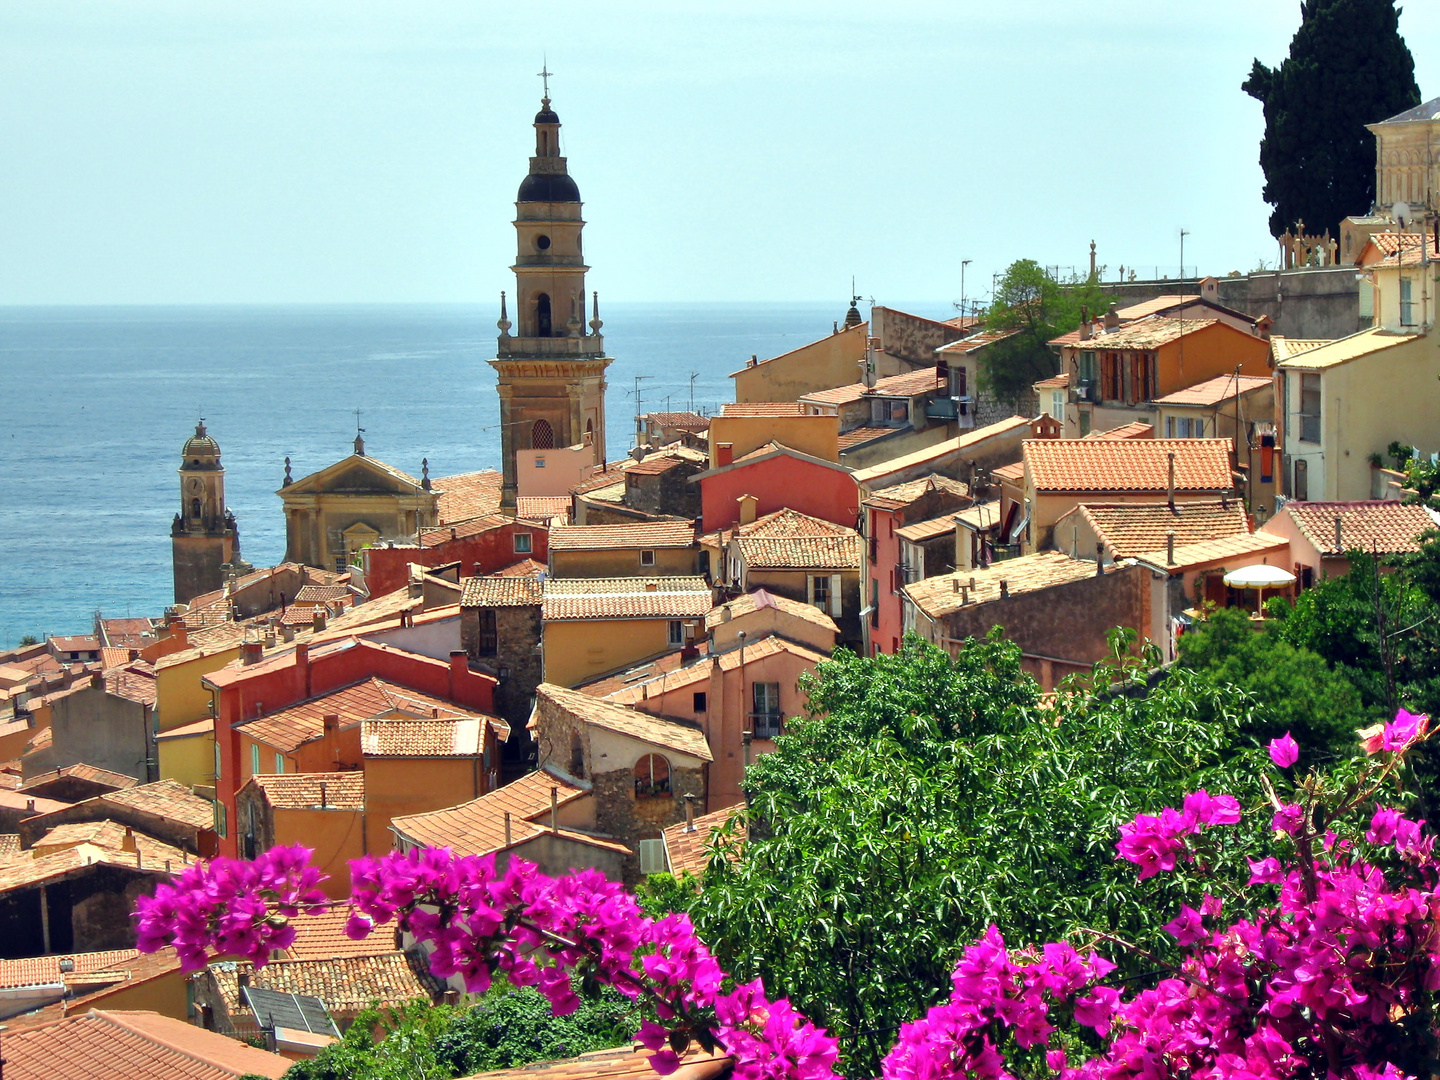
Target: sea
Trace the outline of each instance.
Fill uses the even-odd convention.
[[[478,304],[367,305],[0,307],[0,647],[11,647],[24,635],[89,633],[96,615],[158,617],[172,600],[169,526],[179,506],[179,451],[201,416],[222,450],[227,504],[238,520],[243,557],[257,567],[275,564],[284,556],[284,525],[279,497],[287,455],[297,479],[351,454],[357,426],[364,429],[367,454],[417,476],[425,458],[432,478],[501,465],[494,370],[497,312]],[[612,357],[607,398],[608,455],[612,460],[630,451],[636,411],[715,411],[734,396],[729,375],[753,356],[775,356],[829,333],[845,304],[672,304],[615,302],[602,311],[607,351]],[[935,319],[954,315],[947,302],[893,305]]]

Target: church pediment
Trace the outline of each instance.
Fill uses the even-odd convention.
[[[434,494],[425,490],[417,479],[373,458],[357,455],[353,455],[328,467],[298,480],[277,492],[282,496],[334,494],[349,495],[399,495],[426,496]]]

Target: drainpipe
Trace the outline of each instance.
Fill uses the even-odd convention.
[[[51,944],[50,921],[48,907],[48,899],[46,885],[41,882],[39,891],[40,901],[43,952],[48,955],[52,952]]]

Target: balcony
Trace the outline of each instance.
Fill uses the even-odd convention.
[[[974,427],[973,400],[967,396],[958,398],[950,397],[939,397],[925,404],[925,415],[927,419],[956,423],[963,429]]]
[[[747,715],[750,721],[753,738],[758,739],[775,740],[783,731],[783,715],[778,711],[757,712],[753,712]]]
[[[502,336],[498,343],[497,355],[499,359],[518,358],[583,358],[603,356],[603,340],[600,334],[581,337],[532,337]]]
[[[1093,380],[1085,380],[1078,383],[1071,392],[1071,402],[1079,402],[1098,403],[1099,397],[1097,383]]]

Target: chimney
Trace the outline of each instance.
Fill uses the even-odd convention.
[[[247,969],[237,970],[237,987],[241,988],[245,988],[249,987],[251,980],[251,972]]]
[[[133,830],[130,826],[126,826],[121,844],[121,850],[124,852],[137,852],[137,847]]]
[[[98,672],[93,672],[90,676],[90,686],[96,688],[101,688],[104,684],[104,679],[102,674]]]
[[[326,713],[322,719],[322,728],[324,736],[328,738],[337,734],[339,729],[339,716],[335,713]]]
[[[328,783],[323,780],[319,782],[320,794],[320,808],[324,809],[328,807]],[[328,716],[326,719],[330,719]]]
[[[295,632],[294,626],[290,624],[284,624],[281,629],[282,640],[286,643],[294,642]]]
[[[296,669],[300,673],[305,697],[311,696],[311,687],[312,681],[309,658],[309,642],[296,643],[294,654],[294,661]]]
[[[1111,332],[1119,328],[1120,323],[1120,319],[1118,315],[1117,304],[1112,302],[1109,307],[1104,317],[1104,328],[1107,333]]]
[[[739,524],[743,525],[752,523],[757,519],[758,497],[744,493],[736,499],[739,506]]]
[[[550,827],[552,832],[558,830],[558,787],[553,785],[550,787]]]
[[[1097,577],[1104,575],[1104,560],[1103,545],[1097,544],[1095,559],[1096,568],[1095,572]]]
[[[1343,536],[1342,519],[1340,515],[1336,514],[1334,518],[1334,525],[1335,545],[1337,552],[1343,554],[1345,551]]]
[[[951,578],[952,588],[952,593],[959,593],[960,589],[960,582],[958,577]]]
[[[252,665],[260,661],[263,655],[263,644],[259,641],[243,641],[241,650],[242,666]]]
[[[1175,563],[1174,551],[1175,547],[1175,537],[1176,535],[1174,530],[1167,531],[1167,544],[1166,548],[1167,558],[1167,566],[1173,566]]]
[[[33,814],[36,812],[36,800],[33,798],[28,798],[26,802],[26,809],[28,813]]]
[[[721,467],[727,466],[733,463],[733,443],[722,442],[716,444],[715,453],[715,467]]]
[[[312,627],[315,632],[321,632],[326,629],[327,615],[324,609],[317,609],[314,614]]]
[[[466,652],[462,650],[453,650],[449,653],[450,687],[449,698],[454,701],[459,701],[461,697],[459,690],[469,676],[468,657]]]
[[[512,816],[510,811],[504,811],[504,831],[505,843],[508,848],[512,844]]]
[[[1168,464],[1167,500],[1169,508],[1173,512],[1175,508],[1175,452],[1171,451],[1167,453]]]
[[[1008,580],[1003,578],[999,579],[999,595],[1001,599],[1008,598],[1009,594]]]
[[[653,580],[646,581],[644,585],[644,591],[649,592],[658,592],[658,582],[652,579]]]
[[[695,795],[687,793],[684,797],[685,803],[685,812],[686,832],[695,832],[694,813],[694,801]]]
[[[1092,324],[1087,313],[1082,319],[1079,329],[1079,336],[1081,341],[1089,340],[1092,335]]]

